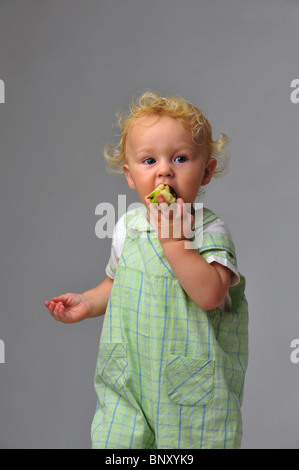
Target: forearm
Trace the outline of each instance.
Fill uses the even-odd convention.
[[[103,282],[96,287],[81,294],[87,299],[89,304],[90,310],[89,316],[90,318],[99,316],[104,315],[106,310],[110,295],[111,290],[113,285],[113,279],[107,277]]]
[[[211,310],[218,307],[225,297],[228,287],[228,282],[222,278],[217,269],[206,261],[194,248],[185,249],[185,243],[192,244],[184,239],[179,241],[173,241],[162,243],[164,253],[178,280],[185,291],[198,306],[206,310]]]

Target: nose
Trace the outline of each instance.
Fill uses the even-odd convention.
[[[172,166],[170,161],[164,159],[160,161],[158,168],[158,176],[161,177],[169,177],[173,176],[173,171]]]

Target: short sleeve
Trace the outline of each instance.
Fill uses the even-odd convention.
[[[231,280],[231,287],[238,284],[240,280],[240,276],[237,267],[237,262],[234,244],[229,230],[225,224],[218,218],[203,226],[202,241],[201,245],[198,249],[199,253],[204,257],[208,263],[216,262],[230,269],[232,273]]]
[[[108,263],[106,267],[106,273],[108,277],[114,279],[119,260],[121,255],[125,240],[126,236],[125,213],[118,221],[115,226],[113,232],[111,249],[110,256]]]

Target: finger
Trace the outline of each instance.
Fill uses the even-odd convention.
[[[58,296],[52,297],[52,300],[61,301],[66,300],[72,295],[69,293],[65,293],[67,294],[63,294]]]
[[[63,322],[64,320],[65,322],[65,309],[62,303],[58,303],[57,308],[56,306],[57,318],[58,320]]]
[[[187,209],[186,205],[181,198],[178,203],[180,207],[181,211],[182,218],[185,219],[187,211]]]
[[[184,202],[182,198],[178,198],[176,201],[176,202],[178,205],[179,206],[184,209],[185,207],[185,206]]]
[[[188,211],[188,209],[184,203],[183,214],[183,230],[185,238],[191,238],[193,235],[193,230],[192,232],[193,227],[193,223],[194,219],[193,215]]]
[[[177,201],[173,203],[170,205],[170,209],[173,213],[175,215],[179,214],[180,216],[182,213],[182,202],[179,202],[183,200],[177,200]]]
[[[70,298],[71,297],[70,294],[65,294],[55,297],[52,298],[52,301],[57,303],[58,301],[66,303]]]
[[[150,199],[146,196],[145,195],[144,200],[145,202],[148,207],[149,207],[150,203],[151,205]]]
[[[157,197],[159,204],[165,202],[166,202],[166,201],[163,195],[162,194],[158,194]]]
[[[168,204],[163,196],[164,195],[158,195],[158,208],[161,212],[165,212],[165,211],[169,212],[169,209],[168,211],[169,204]]]
[[[57,320],[58,320],[58,316],[59,306],[63,304],[60,303],[50,302],[49,306],[49,310],[52,316]]]
[[[57,303],[54,308],[53,313],[54,318],[58,321],[63,321],[63,319],[62,315],[64,311],[64,307],[63,307],[62,303]]]
[[[150,203],[149,207],[148,208],[148,220],[151,226],[152,226],[156,229],[154,230],[158,230],[158,228],[160,212],[158,203]]]
[[[158,203],[150,203],[149,210],[150,216],[153,216],[154,218],[158,218],[159,211],[159,207]]]
[[[190,218],[191,214],[191,210],[192,210],[189,203],[185,203],[181,198],[177,200],[179,209],[180,209],[180,213],[184,219],[186,217]]]
[[[50,303],[52,302],[46,301],[45,300],[44,304],[48,310],[51,315],[53,315],[53,305]]]
[[[51,301],[52,302],[47,302],[46,308],[47,307],[49,311],[49,312],[53,317],[54,315],[55,303]]]
[[[52,302],[51,305],[51,311],[53,316],[57,321],[57,304],[54,302]]]
[[[47,301],[48,305],[46,305],[51,315],[53,316],[54,309],[55,305],[54,302],[48,302]]]

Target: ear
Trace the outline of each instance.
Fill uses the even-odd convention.
[[[207,185],[210,181],[216,168],[217,164],[217,160],[214,158],[209,158],[206,164],[206,168],[205,169],[203,178],[201,183],[202,187],[203,185]]]
[[[126,164],[122,167],[127,180],[128,184],[131,189],[136,189],[135,184],[130,172],[129,166]]]

